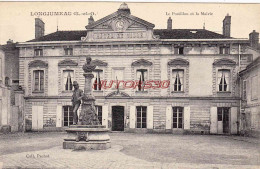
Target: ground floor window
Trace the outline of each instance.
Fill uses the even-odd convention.
[[[96,111],[98,118],[99,121],[102,126],[102,106],[96,106]]]
[[[137,119],[137,128],[146,128],[147,124],[147,107],[145,106],[138,106],[136,107],[137,111],[137,117],[136,115]]]
[[[63,106],[63,126],[68,126],[73,124],[73,110],[72,106]]]
[[[183,128],[183,107],[173,107],[173,128]]]

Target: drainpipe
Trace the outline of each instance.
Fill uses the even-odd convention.
[[[243,86],[241,76],[240,77],[239,72],[238,73],[240,86],[239,87],[239,93],[240,97],[239,104],[239,120],[237,122],[237,134],[241,133],[240,132],[239,130],[241,125],[241,119],[242,103],[242,94]],[[239,71],[241,70],[241,57],[240,53],[241,47],[239,43],[238,46],[239,44],[238,48],[239,64]]]

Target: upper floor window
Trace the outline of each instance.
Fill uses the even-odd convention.
[[[72,70],[64,70],[63,73],[63,90],[67,91],[71,91],[73,88],[72,82],[74,81],[74,71]]]
[[[137,117],[136,115],[137,119],[137,128],[146,128],[147,124],[147,107],[145,106],[138,106],[136,107],[137,113]]]
[[[247,100],[247,95],[246,90],[247,86],[246,82],[247,84],[247,80],[243,80],[242,89],[242,100]]]
[[[37,56],[43,56],[43,49],[35,49],[34,51],[34,55]]]
[[[35,70],[33,71],[34,83],[33,90],[37,92],[43,92],[44,90],[44,71],[42,70]]]
[[[102,106],[96,106],[96,111],[98,118],[99,121],[102,126]]]
[[[183,107],[173,107],[173,128],[183,128]]]
[[[230,70],[222,69],[220,70],[218,70],[218,91],[222,92],[226,92],[229,91],[230,77]]]
[[[230,48],[228,47],[220,47],[219,50],[219,54],[229,54],[230,52]]]
[[[94,72],[93,70],[94,78],[94,82],[93,87],[95,91],[101,91],[102,89],[102,82],[101,84],[103,72],[102,70],[95,70]]]
[[[172,73],[173,85],[173,91],[177,92],[184,91],[183,88],[184,84],[183,86],[184,82],[184,70],[182,69],[173,69]]]
[[[117,83],[118,81],[118,85],[116,85],[116,90],[118,86],[121,90],[122,88],[122,83],[119,83],[119,81],[123,81],[124,79],[124,69],[113,69],[113,78]]]
[[[147,69],[138,69],[137,72],[138,86],[138,91],[145,91],[144,87],[145,83],[145,81],[149,78],[147,77],[148,75],[147,76],[148,72]]]
[[[6,87],[10,86],[10,78],[9,77],[5,77],[5,86],[8,86]]]
[[[258,99],[258,87],[259,85],[258,80],[258,76],[256,75],[254,76],[252,76],[251,81],[251,100],[255,100]]]
[[[184,47],[177,47],[175,48],[174,49],[174,53],[176,54],[183,55],[184,53]]]
[[[70,56],[73,55],[73,48],[64,48],[64,51],[66,56]]]

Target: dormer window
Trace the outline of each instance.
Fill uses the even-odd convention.
[[[64,48],[64,51],[66,56],[70,56],[73,55],[73,48]]]
[[[229,54],[230,52],[230,48],[228,47],[220,47],[219,49],[219,53],[222,54]]]
[[[175,48],[174,49],[174,53],[179,55],[183,55],[184,53],[184,47],[177,47]]]
[[[35,49],[34,51],[34,55],[37,56],[43,56],[43,49]]]

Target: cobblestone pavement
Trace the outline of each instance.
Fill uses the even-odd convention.
[[[182,135],[176,136],[161,134],[143,134],[111,133],[112,148],[107,150],[75,151],[62,149],[61,140],[65,135],[59,133],[57,134],[29,135],[22,139],[20,136],[1,140],[5,140],[4,144],[9,141],[9,147],[14,149],[17,148],[20,150],[19,145],[15,146],[10,146],[13,143],[19,144],[18,139],[20,139],[21,146],[29,148],[28,151],[5,151],[5,154],[0,155],[0,167],[7,168],[62,168],[113,169],[137,169],[141,168],[156,169],[171,169],[178,168],[183,169],[198,168],[209,169],[207,168],[216,169],[220,168],[227,169],[232,168],[236,169],[245,168],[259,168],[260,163],[259,158],[258,142],[252,141],[252,139],[243,139],[238,137],[216,136],[196,136],[192,135],[188,136]],[[39,148],[37,149],[27,146],[31,144]],[[0,153],[3,148],[0,140]],[[204,161],[203,158],[208,158],[209,160]],[[31,137],[30,142],[28,142],[28,137]],[[213,159],[217,159],[215,162]]]

